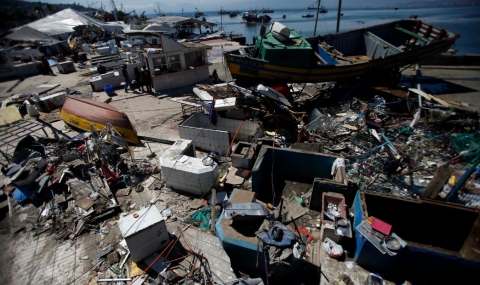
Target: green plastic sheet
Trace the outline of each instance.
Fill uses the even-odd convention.
[[[209,205],[208,205],[194,213],[191,217],[185,220],[185,222],[193,222],[198,223],[200,224],[200,228],[204,230],[209,230],[210,212],[211,210]]]

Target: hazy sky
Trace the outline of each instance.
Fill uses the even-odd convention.
[[[159,8],[164,12],[176,12],[180,13],[183,7],[184,11],[189,12],[193,11],[197,8],[202,11],[216,11],[223,7],[223,9],[234,9],[245,10],[251,8],[256,8],[260,9],[264,7],[268,7],[273,9],[290,8],[303,8],[316,3],[315,0],[245,0],[238,1],[236,0],[179,0],[175,1],[169,0],[162,0],[158,1],[152,0],[114,0],[118,10],[123,5],[125,11],[128,12],[135,9],[138,14],[144,11],[148,14]],[[415,0],[342,0],[342,7],[353,6],[378,5],[390,5],[413,2]],[[67,3],[71,4],[76,3],[87,7],[89,6],[98,8],[103,4],[106,11],[111,11],[110,0],[43,0],[40,2],[53,3]],[[328,8],[333,9],[338,6],[338,0],[324,0],[320,2]]]

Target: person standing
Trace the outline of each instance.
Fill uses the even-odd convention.
[[[53,72],[47,59],[44,54],[43,56],[42,54],[41,59],[42,63],[44,72],[44,74],[53,75],[51,76],[56,75]]]
[[[125,93],[129,93],[128,92],[127,90],[129,86],[131,89],[131,80],[128,73],[127,69],[127,65],[125,63],[122,68],[122,73],[124,77],[125,81]]]
[[[134,70],[134,75],[136,83],[137,84],[135,84],[137,88],[138,86],[138,90],[144,92],[144,89],[141,80],[141,73],[138,68],[139,67],[135,67]],[[132,86],[132,89],[134,92],[135,86]]]
[[[150,73],[148,69],[147,70],[145,65],[144,67],[143,65],[141,73],[142,77],[142,89],[143,91],[143,86],[146,86],[147,92],[151,93],[152,92],[151,81]]]

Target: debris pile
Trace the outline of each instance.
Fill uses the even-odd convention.
[[[122,210],[134,207],[127,197],[132,190],[139,192],[143,190],[141,183],[146,177],[159,173],[158,165],[152,161],[141,161],[135,160],[128,145],[111,126],[107,125],[104,129],[97,132],[88,132],[70,139],[34,138],[28,135],[18,143],[10,164],[2,167],[2,171],[7,178],[4,183],[7,187],[6,192],[11,194],[21,206],[29,202],[38,207],[38,218],[35,222],[26,224],[28,230],[33,230],[38,234],[49,229],[56,234],[56,239],[74,239],[87,231],[95,231],[106,234],[105,221]]]

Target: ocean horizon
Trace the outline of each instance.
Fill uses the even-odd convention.
[[[480,33],[478,29],[480,25],[480,9],[472,9],[472,6],[458,6],[454,7],[438,7],[402,8],[395,10],[391,8],[344,8],[341,12],[339,31],[344,31],[362,28],[406,18],[414,14],[420,20],[458,34],[461,36],[456,42],[454,47],[459,55],[474,54],[480,54]],[[310,18],[303,18],[302,15],[310,14],[315,15],[315,10],[305,8],[299,9],[275,9],[273,13],[267,14],[273,19],[265,25],[269,28],[271,23],[279,22],[288,27],[297,31],[303,36],[308,37],[312,36],[315,28],[315,16]],[[227,15],[219,15],[217,11],[203,11],[206,21],[217,24],[216,29],[222,27],[226,33],[240,34],[245,37],[248,44],[253,43],[253,38],[259,35],[261,24],[242,23],[241,14],[234,18]],[[335,33],[337,22],[337,8],[328,8],[328,13],[319,14],[315,35]],[[185,13],[164,13],[168,16],[176,16],[193,17],[193,12]],[[150,14],[146,17],[155,18],[156,14]],[[240,13],[246,12],[240,9]]]

